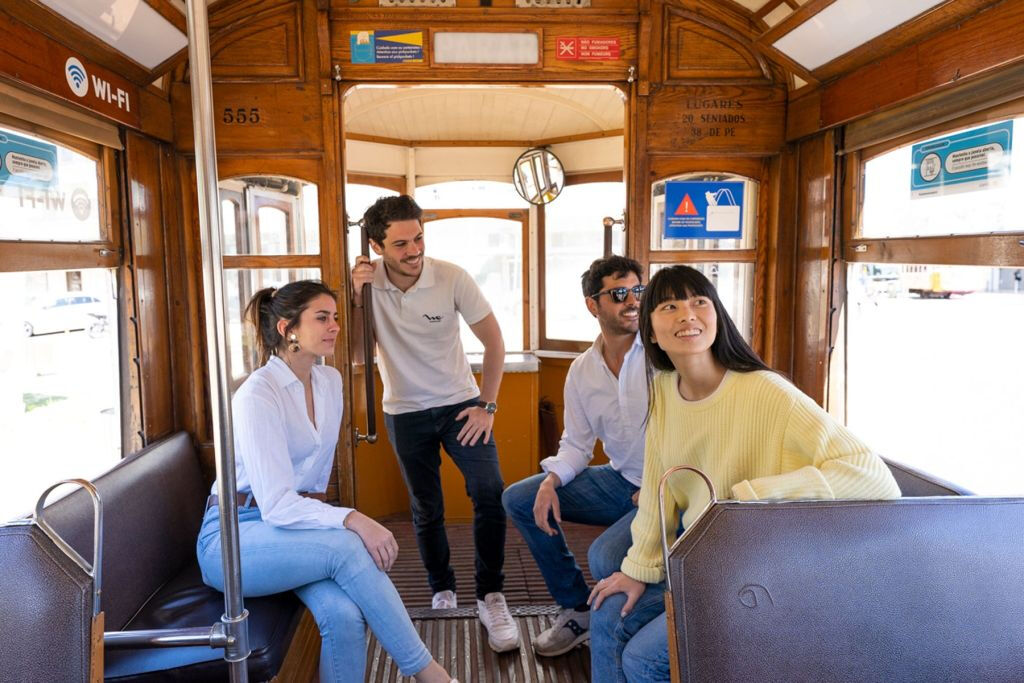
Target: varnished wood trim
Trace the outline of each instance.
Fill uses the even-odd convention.
[[[321,639],[317,625],[308,609],[303,608],[303,612],[277,675],[271,679],[271,683],[310,683],[314,682],[318,670],[321,645]]]
[[[350,132],[346,132],[344,139],[406,147],[535,147],[620,136],[624,134],[623,128],[611,130],[540,139],[500,140],[422,140],[394,138]]]
[[[117,247],[113,242],[67,243],[16,241],[18,242],[0,241],[0,272],[11,272],[41,270],[61,270],[95,268],[114,268],[120,264],[120,256],[117,251]],[[101,256],[100,249],[107,249],[110,253]]]
[[[831,5],[836,0],[810,0],[774,26],[766,31],[758,38],[758,42],[769,46]],[[771,11],[757,17],[762,19],[766,14],[775,9],[773,6]]]
[[[393,190],[401,194],[405,192],[406,188],[406,180],[404,176],[390,176],[351,172],[346,175],[346,183],[369,185]]]
[[[977,235],[849,240],[843,251],[845,260],[849,262],[954,265],[970,265],[1000,267],[1024,267],[1024,232]]]
[[[856,121],[846,126],[843,153],[861,150],[866,159],[893,148],[948,131],[1010,116],[1020,116],[1024,111],[1024,87],[1024,63],[1012,66],[952,90],[937,93],[880,114]]]
[[[269,268],[276,269],[315,268],[320,269],[322,264],[320,255],[224,255],[223,260],[224,269],[260,269]]]
[[[597,171],[582,173],[566,174],[565,183],[566,186],[602,182],[624,182],[624,171]]]
[[[757,249],[737,249],[735,250],[697,250],[675,251],[655,251],[650,254],[650,264],[663,264],[672,265],[692,263],[710,263],[714,262],[733,263],[755,263],[757,259]]]

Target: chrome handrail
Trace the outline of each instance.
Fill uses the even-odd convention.
[[[697,516],[694,521],[703,516],[717,501],[717,494],[713,483],[707,475],[699,469],[691,466],[675,466],[668,469],[659,480],[659,517],[661,532],[661,538],[666,581],[666,585],[671,593],[671,581],[668,566],[668,560],[671,553],[686,536],[690,529],[694,527],[693,522],[669,547],[667,539],[667,532],[665,516],[665,489],[670,475],[681,470],[690,471],[700,476],[708,487],[710,494],[710,500]]]
[[[48,487],[37,500],[31,519],[58,548],[83,569],[93,582],[93,618],[100,613],[102,554],[102,502],[96,487],[87,480],[74,478],[62,480]],[[49,494],[55,489],[65,484],[77,485],[85,489],[92,500],[94,513],[93,558],[91,565],[63,539],[43,517],[44,504]]]

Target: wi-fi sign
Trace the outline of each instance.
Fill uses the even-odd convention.
[[[74,57],[69,57],[65,64],[65,73],[68,84],[73,93],[79,97],[84,97],[88,92],[88,77],[84,67],[80,61]]]

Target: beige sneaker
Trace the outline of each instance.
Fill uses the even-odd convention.
[[[509,611],[503,594],[499,592],[494,592],[486,595],[483,601],[477,599],[478,616],[488,633],[488,641],[491,648],[497,652],[505,652],[519,648],[521,643],[518,626]]]
[[[558,614],[552,625],[537,636],[533,641],[534,650],[536,654],[550,657],[564,654],[589,638],[589,632],[590,612],[579,612],[571,608],[563,608]]]
[[[456,609],[458,606],[456,593],[449,590],[448,590],[435,593],[432,598],[432,609]]]

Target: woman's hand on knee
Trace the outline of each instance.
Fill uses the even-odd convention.
[[[633,608],[646,589],[646,583],[634,579],[621,572],[616,572],[597,582],[588,599],[588,603],[594,610],[599,609],[602,602],[607,598],[618,593],[625,593],[626,601],[619,616],[625,617]]]
[[[392,533],[388,529],[369,517],[353,509],[345,519],[345,527],[354,532],[359,536],[371,557],[379,569],[383,571],[389,571],[398,555],[398,544]]]

